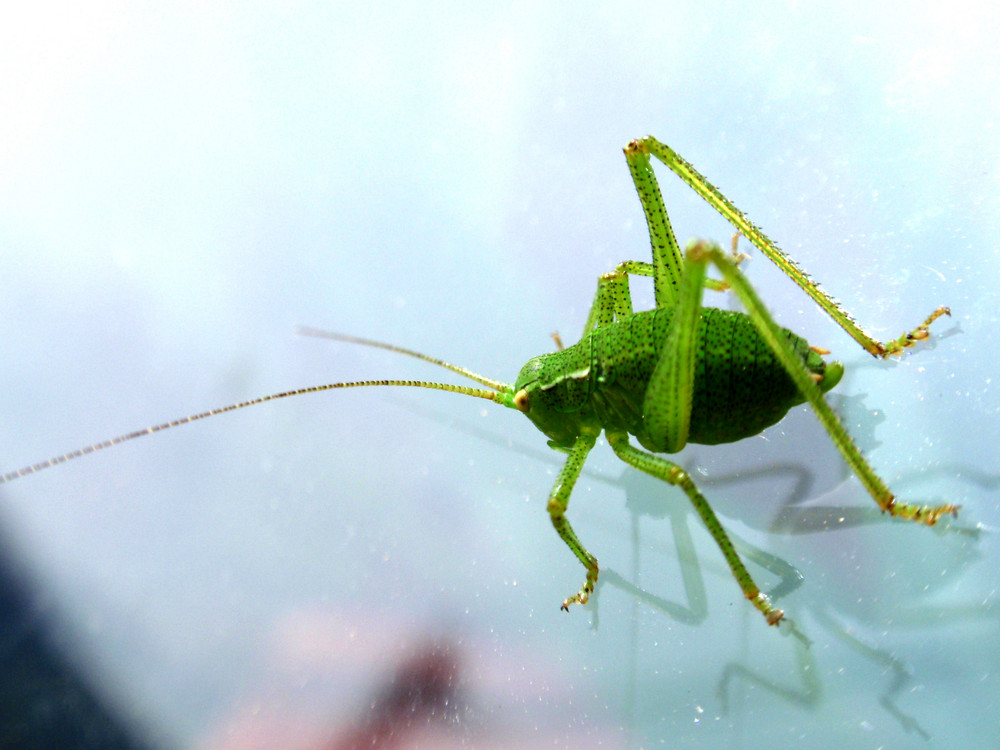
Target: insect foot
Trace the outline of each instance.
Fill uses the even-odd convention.
[[[894,517],[902,518],[924,523],[929,526],[934,526],[942,515],[951,515],[956,518],[961,505],[945,504],[935,506],[906,504],[897,502],[894,496],[890,495],[888,501],[882,504],[883,511],[889,513]]]
[[[879,352],[875,352],[876,356],[884,358],[901,355],[905,349],[912,346],[919,341],[927,340],[930,336],[929,326],[941,316],[951,316],[950,308],[942,305],[929,315],[924,322],[912,330],[902,335],[898,338],[885,344]]]
[[[758,590],[746,592],[746,596],[757,609],[764,615],[768,625],[777,626],[784,616],[784,610],[772,606],[769,597]]]
[[[560,609],[568,612],[571,604],[578,603],[582,605],[586,604],[595,589],[597,580],[599,573],[599,567],[596,559],[591,554],[589,563],[587,566],[587,574],[585,582],[578,593],[573,596],[566,599],[562,602]]]

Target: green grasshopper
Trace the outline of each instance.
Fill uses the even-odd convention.
[[[821,357],[829,352],[809,345],[803,338],[777,325],[738,266],[739,255],[726,253],[715,243],[694,239],[681,255],[650,160],[655,157],[678,176],[779,267],[869,353],[887,359],[927,337],[930,323],[951,311],[941,306],[916,328],[887,343],[878,342],[693,167],[666,145],[649,136],[630,142],[623,150],[648,223],[653,263],[626,261],[598,279],[597,291],[579,343],[536,357],[523,366],[514,385],[499,382],[430,356],[385,343],[338,334],[304,331],[342,341],[382,348],[433,363],[487,386],[483,389],[444,383],[392,379],[333,383],[268,395],[125,434],[1,476],[1,484],[138,437],[267,401],[331,389],[377,386],[404,386],[442,390],[486,399],[524,413],[549,439],[549,446],[569,455],[549,495],[547,508],[556,531],[586,569],[586,579],[578,592],[561,603],[564,611],[573,603],[585,604],[594,590],[599,572],[598,562],[578,538],[566,516],[570,496],[587,457],[602,430],[615,453],[627,464],[682,489],[706,524],[745,595],[773,626],[784,617],[754,582],[711,507],[683,467],[655,454],[677,454],[687,443],[718,444],[745,439],[780,421],[792,406],[808,402],[843,457],[884,513],[933,525],[944,514],[957,515],[958,505],[920,506],[898,502],[860,452],[822,395],[837,384],[845,371],[841,362],[826,363]],[[636,313],[632,306],[629,277],[633,275],[652,277],[656,309]],[[703,289],[732,289],[747,311],[743,313],[701,306]],[[722,281],[707,278],[710,264],[721,272]],[[630,444],[631,434],[646,451]]]

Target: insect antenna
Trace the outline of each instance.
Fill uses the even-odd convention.
[[[444,368],[480,383],[496,391],[503,392],[510,390],[511,386],[478,374],[465,368],[428,355],[392,344],[305,326],[299,326],[296,331],[301,335],[363,345],[406,355]]]
[[[332,383],[295,389],[255,398],[213,409],[124,434],[74,450],[22,468],[0,475],[0,485],[137,438],[218,415],[263,403],[289,397],[338,389],[381,386],[416,387],[451,392],[486,399],[514,409],[513,386],[480,375],[467,369],[424,354],[387,343],[308,328],[299,328],[301,334],[379,348],[410,356],[445,368],[488,387],[484,389],[445,383],[417,380],[391,379],[380,379]]]

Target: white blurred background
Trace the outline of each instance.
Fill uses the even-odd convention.
[[[366,721],[375,694],[426,643],[447,644],[458,688],[449,705],[402,739],[435,747],[974,747],[996,738],[998,686],[998,404],[996,366],[1000,215],[998,10],[980,3],[675,2],[607,11],[597,4],[514,4],[501,11],[455,3],[110,3],[12,5],[0,23],[0,470],[6,471],[116,434],[258,395],[326,382],[382,377],[455,379],[413,359],[295,335],[299,323],[391,341],[511,382],[526,359],[552,348],[550,332],[577,340],[599,275],[624,259],[649,259],[647,233],[620,147],[649,132],[678,149],[883,341],[909,329],[940,303],[955,315],[934,325],[934,339],[892,365],[873,361],[758,253],[744,267],[780,320],[847,363],[849,374],[831,397],[875,466],[904,499],[963,503],[960,521],[939,532],[882,518],[806,409],[756,439],[680,454],[729,529],[751,547],[803,573],[804,583],[779,602],[813,644],[808,650],[766,625],[742,595],[681,493],[625,469],[604,446],[595,451],[573,496],[569,518],[608,572],[593,606],[562,613],[558,604],[582,583],[582,569],[551,528],[544,503],[562,459],[519,414],[446,393],[376,389],[327,393],[261,406],[156,435],[25,478],[0,489],[3,543],[44,599],[47,628],[96,693],[148,747],[333,747]],[[732,230],[664,169],[660,179],[679,240],[701,235],[726,242]],[[773,571],[750,564],[764,589],[779,585]]]

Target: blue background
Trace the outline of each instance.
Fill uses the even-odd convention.
[[[934,325],[935,339],[892,364],[873,361],[757,252],[744,268],[780,321],[842,358],[849,372],[830,398],[878,471],[904,499],[962,503],[960,521],[938,531],[882,518],[809,412],[802,407],[764,435],[729,447],[691,447],[679,456],[735,536],[803,573],[804,583],[780,603],[812,642],[810,649],[769,627],[741,596],[713,543],[678,491],[629,471],[600,442],[573,496],[569,518],[608,573],[592,607],[560,613],[558,603],[580,585],[583,570],[551,529],[544,502],[562,459],[519,414],[441,392],[368,389],[305,396],[178,428],[20,480],[0,490],[0,516],[11,546],[51,601],[59,639],[102,696],[153,744],[169,748],[318,747],[357,725],[381,684],[428,641],[449,645],[461,690],[453,713],[409,736],[432,746],[905,747],[974,747],[995,739],[1000,724],[998,414],[996,367],[1000,220],[997,7],[979,3],[671,3],[609,11],[596,4],[515,4],[492,11],[460,4],[40,4],[6,11],[0,35],[0,263],[0,440],[4,471],[129,430],[258,395],[332,381],[385,377],[455,379],[413,359],[295,335],[299,323],[391,341],[511,382],[528,357],[552,349],[551,331],[576,341],[600,275],[624,259],[649,259],[647,232],[620,148],[648,131],[689,159],[883,341],[947,303],[955,315]],[[666,170],[659,175],[679,240],[701,235],[726,243],[732,230]],[[750,563],[764,589],[779,584],[774,573]],[[650,306],[650,290],[637,283],[636,306]]]

